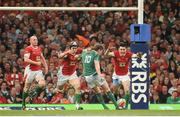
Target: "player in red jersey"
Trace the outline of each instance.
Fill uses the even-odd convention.
[[[45,82],[42,70],[42,66],[41,66],[42,64],[45,68],[45,75],[48,71],[48,67],[45,59],[42,53],[42,51],[40,47],[38,47],[38,40],[36,36],[31,36],[30,39],[30,46],[26,47],[24,53],[24,60],[26,64],[25,71],[24,70],[25,83],[23,91],[23,97],[22,108],[24,111],[25,107],[26,109],[25,100],[28,95],[28,91],[34,79],[38,82],[38,87],[36,91],[39,92],[45,87]]]
[[[78,48],[78,46],[76,42],[71,42],[69,50],[68,50],[64,52],[59,54],[59,58],[63,58],[63,60],[60,66],[58,73],[58,80],[57,87],[60,89],[62,89],[63,85],[68,81],[75,89],[76,93],[75,91],[75,100],[74,100],[76,105],[76,109],[78,110],[82,110],[83,108],[79,106],[81,97],[80,88],[80,77],[79,79],[76,72],[78,61],[79,55],[81,54],[82,50],[83,49]]]
[[[107,48],[106,55],[113,57],[114,72],[112,77],[113,81],[113,85],[116,87],[120,85],[122,83],[125,93],[124,99],[125,97],[126,101],[126,108],[128,107],[129,97],[130,80],[129,71],[129,64],[131,60],[132,57],[140,57],[140,53],[134,54],[131,52],[127,50],[127,45],[125,43],[121,43],[119,48],[120,49],[112,52],[109,52],[109,48],[108,50]]]

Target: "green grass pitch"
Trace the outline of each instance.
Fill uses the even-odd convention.
[[[125,110],[115,110],[113,105],[112,104],[108,104],[108,108],[109,106],[110,110],[103,110],[102,106],[99,104],[82,104],[82,108],[83,106],[84,110],[75,110],[75,106],[72,104],[34,104],[30,105],[26,105],[29,107],[48,107],[53,106],[51,107],[60,106],[64,106],[66,110],[26,110],[27,111],[19,110],[0,110],[0,116],[23,116],[21,115],[28,116],[38,116],[36,115],[43,116],[52,116],[56,115],[61,116],[152,116],[156,115],[161,116],[180,116],[180,104],[158,104],[150,105],[150,106],[149,110],[129,110],[131,109]],[[21,107],[21,105],[19,104],[0,104],[0,107]]]

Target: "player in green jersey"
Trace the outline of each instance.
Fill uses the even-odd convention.
[[[102,45],[98,44],[96,45],[95,46],[93,50],[91,47],[89,47],[83,51],[81,55],[83,66],[83,74],[87,83],[90,88],[94,89],[94,90],[96,93],[97,98],[99,102],[103,105],[104,109],[108,109],[108,108],[105,104],[104,100],[101,93],[100,87],[102,87],[105,91],[108,97],[113,103],[115,105],[116,109],[120,109],[119,108],[116,101],[114,96],[110,90],[110,89],[104,77],[105,77],[105,75],[101,73],[100,66],[100,56],[103,55],[104,51],[104,47]]]

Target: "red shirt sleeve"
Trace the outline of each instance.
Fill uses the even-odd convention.
[[[29,47],[25,48],[24,53],[24,54],[31,53],[31,49],[32,48]]]
[[[82,48],[78,48],[77,50],[77,54],[81,54],[83,50]]]
[[[127,54],[128,58],[131,58],[133,54],[131,51],[127,51]]]
[[[66,59],[71,59],[71,54],[67,53],[69,54],[66,54],[67,58],[66,56]]]

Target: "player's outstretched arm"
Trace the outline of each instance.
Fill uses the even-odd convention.
[[[41,62],[39,61],[37,62],[30,59],[29,60],[30,54],[31,53],[28,53],[24,54],[24,61],[30,64],[36,65],[40,66],[41,64]]]
[[[115,57],[114,52],[110,52],[109,47],[108,47],[104,54],[105,56],[114,57]]]
[[[60,58],[66,57],[68,53],[72,53],[72,50],[69,50],[62,53],[59,53],[58,56]]]
[[[75,57],[78,61],[81,60],[81,54],[77,54],[79,55],[75,55]]]

